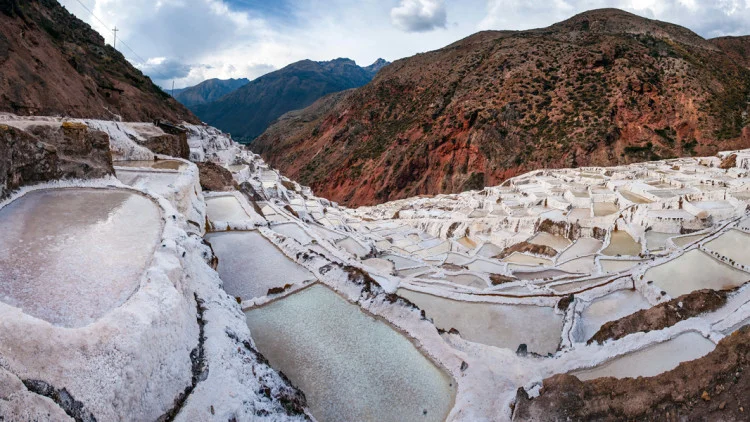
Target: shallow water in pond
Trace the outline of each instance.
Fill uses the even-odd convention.
[[[146,265],[150,262],[161,235],[162,221],[159,207],[149,198],[129,191],[109,189],[57,189],[30,192],[0,210],[0,300],[22,309],[26,313],[60,326],[79,327],[91,323],[110,310],[122,304],[137,288]]]
[[[726,232],[717,238],[705,243],[704,247],[709,250],[716,252],[733,260],[737,263],[750,267],[750,253],[747,252],[750,247],[750,234],[734,229],[733,229]]]
[[[521,343],[527,344],[529,350],[541,354],[554,353],[560,342],[563,322],[562,315],[557,315],[552,308],[530,305],[508,305],[457,301],[405,289],[398,289],[397,294],[411,301],[426,312],[428,318],[432,318],[436,326],[445,330],[456,328],[464,339],[484,344],[516,350]]]
[[[694,242],[698,241],[706,236],[706,234],[697,234],[693,235],[690,235],[678,237],[674,237],[672,240],[675,245],[681,248],[683,248]]]
[[[640,243],[636,242],[630,234],[622,230],[611,232],[611,239],[609,245],[601,252],[603,255],[614,256],[619,255],[638,256],[641,252],[641,247]]]
[[[557,259],[557,263],[563,263],[570,260],[595,253],[602,247],[602,243],[600,240],[593,238],[580,238],[572,245],[560,254]]]
[[[657,375],[675,368],[682,362],[694,360],[704,356],[712,351],[715,347],[714,343],[695,332],[688,332],[672,339],[634,352],[617,358],[596,367],[571,373],[582,380],[588,380],[603,377],[625,378],[629,377],[634,378],[641,376],[647,377]]]
[[[310,244],[313,240],[311,236],[304,231],[300,226],[294,223],[286,223],[282,224],[272,225],[271,230],[287,237],[290,237],[298,241],[301,245],[306,245]]]
[[[444,421],[452,407],[455,397],[456,385],[450,376],[421,354],[408,339],[383,322],[367,314],[325,286],[317,284],[280,300],[246,312],[247,322],[259,351],[269,360],[272,366],[287,375],[293,383],[304,391],[313,415],[321,421]]]
[[[274,245],[257,231],[239,232],[213,232],[204,237],[210,242],[215,253],[219,260],[218,273],[223,282],[224,289],[228,294],[246,300],[256,297],[266,296],[269,289],[275,287],[282,287],[288,284],[298,284],[306,280],[316,279],[313,274],[287,257]]]
[[[619,207],[613,203],[603,202],[596,202],[593,204],[594,216],[605,216],[613,214],[619,211]]]
[[[673,260],[661,265],[648,269],[644,275],[644,281],[653,281],[655,285],[665,291],[673,298],[696,290],[705,289],[722,290],[737,287],[750,279],[750,274],[740,271],[713,258],[707,254],[697,249],[693,249]]]
[[[251,220],[236,197],[233,196],[209,197],[206,201],[208,218],[213,222],[234,222]]]
[[[605,322],[614,321],[643,309],[649,308],[650,304],[641,294],[633,290],[620,290],[597,299],[584,309],[581,315],[581,321],[576,333],[576,337],[577,341],[584,342],[588,341],[601,327]]]

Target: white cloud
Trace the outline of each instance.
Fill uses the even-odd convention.
[[[111,43],[114,24],[120,29],[117,40],[123,40],[136,52],[137,56],[118,42],[118,49],[162,86],[170,86],[174,77],[176,88],[193,85],[209,78],[253,78],[301,59],[326,60],[346,56],[365,66],[380,57],[392,60],[443,47],[482,29],[527,29],[547,26],[589,9],[604,7],[618,7],[646,17],[664,20],[688,27],[705,37],[750,34],[750,0],[551,0],[546,2],[523,0],[275,0],[273,4],[243,0],[82,0],[106,25],[94,19],[74,0],[59,0],[72,12],[93,26]]]
[[[446,9],[444,0],[401,0],[400,4],[392,9],[390,13],[392,24],[403,31],[412,32],[423,32],[446,27],[447,19]]]

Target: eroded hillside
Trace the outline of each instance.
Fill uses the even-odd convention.
[[[320,195],[351,205],[373,204],[414,195],[456,192],[497,184],[509,177],[535,168],[622,164],[670,157],[713,154],[720,150],[750,145],[748,102],[750,98],[750,71],[739,58],[746,54],[744,38],[708,41],[687,29],[609,8],[582,14],[548,28],[518,32],[482,32],[439,50],[395,62],[381,71],[372,83],[335,98],[324,98],[301,113],[285,116],[254,142],[253,148],[286,174],[312,186]]]

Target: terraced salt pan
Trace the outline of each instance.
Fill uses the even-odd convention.
[[[663,249],[666,247],[666,243],[669,238],[676,236],[676,233],[668,233],[656,232],[652,230],[646,232],[646,244],[647,248],[653,251]]]
[[[295,294],[261,307],[246,312],[247,322],[257,347],[269,360],[272,366],[287,375],[293,383],[304,391],[312,413],[319,421],[401,421],[405,420],[444,421],[454,403],[456,387],[453,380],[418,351],[410,341],[383,322],[364,313],[356,306],[351,304],[326,287],[317,284]]]
[[[156,161],[136,160],[132,160],[130,161],[117,161],[112,164],[117,167],[146,168],[168,170],[180,170],[187,167],[187,164],[177,160],[160,160]]]
[[[644,204],[651,203],[652,201],[642,196],[633,193],[627,190],[619,190],[619,191],[622,195],[624,197],[634,203],[639,204]]]
[[[550,270],[536,271],[514,271],[513,274],[516,277],[521,280],[537,280],[551,278],[575,275],[568,272],[563,271],[559,270],[551,269]]]
[[[309,245],[314,239],[309,235],[298,225],[294,223],[286,223],[284,224],[278,224],[271,227],[271,230],[287,237],[293,238],[303,245]]]
[[[641,253],[641,247],[640,243],[636,242],[631,235],[624,231],[620,230],[611,232],[611,237],[609,245],[601,252],[604,255],[614,256],[619,255],[636,256]]]
[[[606,259],[602,258],[599,262],[602,268],[603,272],[608,273],[616,273],[628,270],[637,266],[645,261],[637,260],[626,260]]]
[[[750,279],[750,274],[741,271],[727,265],[713,258],[707,254],[697,249],[692,249],[679,257],[664,264],[649,268],[644,275],[644,280],[651,281],[657,286],[668,293],[673,298],[696,290],[705,289],[721,290],[734,288],[743,284]]]
[[[257,231],[239,231],[210,233],[204,237],[210,242],[216,255],[219,259],[218,270],[225,291],[232,296],[239,297],[243,300],[266,296],[269,289],[275,287],[282,287],[288,284],[299,284],[307,280],[315,280],[314,275],[304,268],[288,258],[269,241]]]
[[[488,286],[487,282],[480,277],[470,274],[459,274],[457,275],[446,275],[445,278],[448,281],[470,287],[481,289],[487,288]]]
[[[502,261],[510,263],[534,266],[534,265],[541,266],[552,266],[552,261],[548,259],[517,252],[515,252],[510,255],[502,260]]]
[[[738,263],[746,266],[750,266],[750,234],[734,229],[726,232],[717,238],[710,241],[704,244],[705,248],[718,253]]]
[[[153,172],[145,171],[141,172],[121,169],[116,171],[116,177],[125,184],[140,189],[147,189],[152,192],[161,195],[165,195],[174,189],[174,184],[180,176],[178,172]]]
[[[600,240],[593,238],[579,238],[568,248],[559,255],[557,259],[557,263],[562,263],[573,259],[592,254],[600,250],[603,244]]]
[[[587,274],[594,273],[596,269],[596,260],[594,255],[591,255],[573,259],[566,262],[557,266],[558,269],[568,272],[575,273],[585,273]]]
[[[676,237],[673,238],[672,241],[677,247],[683,248],[688,245],[692,243],[700,240],[707,236],[705,234],[694,234],[696,235],[691,235]]]
[[[214,222],[234,222],[251,220],[236,197],[232,196],[221,196],[217,197],[207,198],[206,200],[208,219]]]
[[[540,232],[528,240],[529,243],[551,247],[557,251],[561,251],[568,247],[571,243],[569,240],[563,237],[554,235],[544,232]]]
[[[150,262],[156,246],[161,239],[162,223],[160,209],[153,201],[142,195],[123,190],[106,189],[58,189],[33,191],[17,199],[0,210],[0,301],[21,308],[25,313],[64,327],[81,327],[93,322],[110,310],[122,304],[138,288],[143,271]]]
[[[395,264],[395,270],[400,271],[409,268],[415,267],[421,264],[417,261],[416,261],[396,255],[385,255],[381,258],[391,261]]]
[[[563,320],[562,315],[557,315],[552,308],[530,305],[509,305],[458,301],[400,288],[396,294],[409,300],[426,312],[427,317],[432,318],[436,326],[445,330],[456,328],[463,339],[489,345],[516,350],[520,344],[527,344],[529,350],[540,354],[555,353],[560,342]]]
[[[343,238],[345,239],[337,241],[337,245],[341,247],[348,252],[357,257],[362,257],[367,255],[370,251],[354,239],[350,237]]]
[[[596,202],[593,204],[594,216],[607,216],[619,212],[619,207],[613,203],[605,202]]]
[[[649,308],[650,304],[641,294],[633,290],[620,290],[592,301],[591,304],[584,309],[581,315],[581,321],[576,334],[577,341],[582,342],[588,341],[601,327],[605,322],[617,320],[640,310]]]
[[[695,332],[688,332],[672,339],[620,357],[594,368],[573,372],[572,374],[582,380],[588,380],[603,377],[630,378],[654,376],[676,368],[680,363],[697,359],[711,352],[715,347],[714,343]]]

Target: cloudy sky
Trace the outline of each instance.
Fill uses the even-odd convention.
[[[176,87],[190,86],[208,78],[254,78],[300,59],[327,60],[339,57],[351,58],[361,65],[367,65],[381,57],[391,61],[442,47],[482,29],[526,29],[546,26],[586,10],[605,7],[616,7],[647,17],[676,23],[687,27],[707,38],[723,35],[750,35],[750,0],[367,0],[59,0],[67,9],[90,24],[112,44],[112,27],[117,26],[120,51],[159,84],[168,88],[174,79]],[[81,3],[93,12],[96,20]]]

